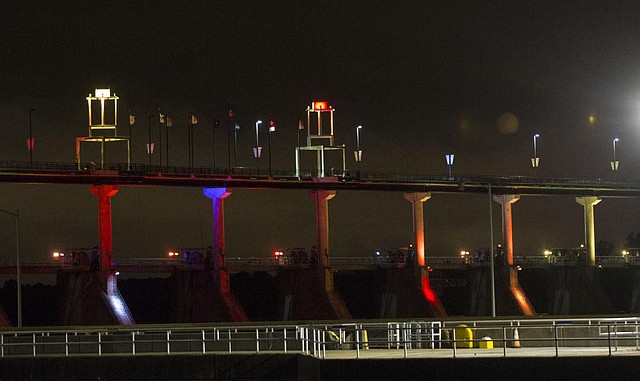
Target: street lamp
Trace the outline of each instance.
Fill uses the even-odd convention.
[[[450,180],[454,179],[452,177],[452,167],[454,163],[455,154],[451,153],[445,155],[445,159],[448,169],[448,179]]]
[[[614,138],[612,142],[613,148],[613,161],[610,162],[611,168],[613,171],[617,171],[619,166],[619,161],[617,160],[616,151],[616,145],[618,141],[619,143],[619,138]]]
[[[271,143],[271,135],[276,129],[276,122],[274,119],[270,119],[269,121],[268,136],[268,151],[269,159],[268,164],[269,168],[268,169],[269,177],[271,177],[272,173],[272,164]]]
[[[534,155],[532,159],[531,160],[532,167],[535,168],[539,167],[539,158],[537,154],[537,140],[540,136],[539,134],[535,134],[533,137],[533,143]]]
[[[20,262],[19,239],[19,209],[13,212],[1,209],[0,208],[0,212],[13,216],[16,220],[16,272],[17,294],[17,324],[18,328],[22,328],[22,307],[21,284],[21,275]]]
[[[238,123],[236,121],[234,128],[234,167],[237,167],[237,134],[240,129],[240,127]]]
[[[356,127],[357,149],[354,153],[356,163],[362,161],[362,151],[360,148],[360,130],[363,128],[362,125],[360,125]]]
[[[153,154],[154,148],[153,144],[151,141],[151,120],[156,116],[151,114],[148,118],[148,138],[147,149],[149,166],[153,165],[152,164],[151,159],[151,155]]]
[[[255,124],[256,138],[256,144],[254,148],[253,149],[254,156],[256,160],[256,166],[258,173],[259,171],[259,158],[261,157],[261,153],[262,147],[259,146],[259,126],[262,122],[261,120],[257,120]]]

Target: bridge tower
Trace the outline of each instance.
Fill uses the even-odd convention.
[[[303,145],[300,144],[300,137],[298,136],[298,144],[295,151],[296,167],[296,176],[300,177],[301,165],[301,151],[307,151],[316,152],[316,160],[317,166],[316,173],[316,177],[321,178],[327,176],[325,156],[325,153],[331,151],[341,151],[342,155],[342,173],[346,172],[345,159],[345,145],[336,145],[334,139],[334,113],[335,109],[325,101],[314,101],[306,108],[307,115],[306,132],[307,130],[306,143]],[[301,123],[298,130],[298,134],[305,128]],[[334,176],[333,169],[329,172],[330,176]],[[327,122],[328,117],[329,127],[322,125]]]
[[[90,93],[87,98],[88,112],[88,136],[77,137],[75,141],[75,158],[78,169],[81,169],[81,143],[86,142],[100,143],[100,164],[99,169],[104,170],[105,144],[113,142],[125,142],[127,147],[127,169],[129,169],[131,160],[130,141],[130,136],[119,136],[117,131],[118,123],[118,103],[119,97],[109,89],[95,89],[95,96]],[[97,105],[99,105],[99,113],[94,113],[94,108],[98,109]]]

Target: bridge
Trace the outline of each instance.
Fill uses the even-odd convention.
[[[124,274],[150,274],[171,273],[177,270],[206,270],[207,266],[202,260],[193,262],[180,260],[160,258],[131,258],[117,261],[113,265],[113,271]],[[307,260],[301,261],[292,261],[287,259],[247,257],[230,257],[225,260],[227,269],[232,273],[265,271],[270,272],[283,270],[306,269],[315,269],[317,265]],[[381,269],[389,269],[410,268],[414,264],[408,260],[400,261],[382,257],[334,257],[329,258],[329,263],[332,270],[341,271],[363,271]],[[21,264],[21,273],[26,274],[55,274],[59,272],[78,271],[91,271],[90,263],[52,262]],[[569,259],[549,256],[515,256],[514,261],[515,266],[530,268],[547,268],[561,266],[584,266],[584,263]],[[474,260],[469,258],[453,257],[427,257],[426,262],[429,269],[458,269],[462,270],[473,267],[490,267],[490,262],[486,260]],[[600,268],[617,268],[629,266],[640,266],[640,257],[618,256],[598,256],[595,264]],[[0,274],[6,274],[11,275],[16,273],[16,264],[0,264]]]
[[[95,165],[71,163],[0,161],[0,182],[40,184],[75,184],[98,185],[148,186],[203,187],[215,187],[257,189],[358,190],[371,191],[480,193],[534,195],[563,195],[613,197],[640,197],[640,183],[602,179],[558,178],[543,178],[520,176],[498,176],[458,175],[454,176],[398,173],[347,171],[334,172],[332,176],[318,177],[307,171],[298,171],[272,170],[270,174],[264,170],[245,167],[226,168],[150,166],[141,164],[105,163],[102,169],[95,169]]]
[[[585,211],[585,243],[588,254],[584,263],[589,268],[630,266],[636,262],[633,257],[596,258],[593,207],[604,198],[640,197],[640,183],[596,179],[540,178],[517,176],[451,176],[366,172],[343,170],[326,175],[302,171],[262,171],[251,168],[223,168],[152,166],[127,163],[103,163],[99,168],[87,163],[0,162],[0,182],[36,184],[70,184],[89,185],[91,191],[98,199],[98,214],[100,230],[99,263],[68,266],[45,264],[25,264],[21,272],[39,274],[62,272],[69,279],[66,284],[70,287],[78,287],[97,274],[98,282],[111,299],[118,297],[115,273],[173,273],[180,268],[182,278],[176,282],[186,288],[184,293],[201,292],[205,295],[212,292],[217,295],[216,305],[223,305],[227,320],[248,320],[241,306],[235,301],[229,280],[229,273],[244,271],[289,271],[289,278],[283,287],[290,290],[285,297],[285,318],[300,318],[303,310],[320,312],[319,308],[330,312],[325,317],[350,318],[347,307],[333,286],[333,271],[386,269],[399,280],[389,282],[400,289],[389,291],[394,295],[413,292],[408,284],[401,286],[400,278],[416,278],[415,287],[422,301],[407,301],[402,304],[423,306],[410,313],[438,316],[447,314],[429,282],[429,272],[435,269],[458,269],[489,268],[489,261],[473,261],[457,258],[438,258],[425,255],[423,204],[434,193],[469,193],[486,194],[490,200],[498,202],[502,206],[504,255],[497,267],[497,275],[489,277],[500,288],[506,288],[517,308],[523,315],[534,315],[534,310],[517,281],[517,272],[522,268],[570,266],[566,258],[548,257],[518,257],[513,254],[511,208],[521,195],[573,195]],[[123,187],[137,186],[200,187],[212,201],[213,233],[212,253],[207,264],[145,259],[127,260],[111,257],[111,198]],[[248,189],[287,189],[308,190],[316,205],[317,237],[317,263],[293,263],[281,260],[226,257],[224,237],[224,200],[237,188]],[[401,263],[378,258],[348,258],[329,255],[328,201],[341,190],[401,192],[412,205],[416,258]],[[190,290],[196,277],[212,277],[214,282],[209,290]],[[305,296],[314,289],[323,289],[324,305],[313,303]],[[16,272],[16,267],[0,266],[0,273]],[[125,300],[119,300],[109,308],[125,305]],[[394,297],[383,303],[401,304]],[[480,275],[478,286],[486,283]],[[69,289],[70,294],[85,291]],[[70,303],[68,308],[78,308],[76,304]],[[305,275],[291,270],[306,271]],[[78,311],[76,316],[87,316]],[[310,287],[306,292],[303,283]],[[133,321],[131,317],[122,321]]]

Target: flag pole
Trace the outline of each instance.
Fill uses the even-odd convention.
[[[227,138],[228,152],[228,174],[231,174],[231,117],[232,111],[230,105],[230,100],[227,100],[227,130],[228,134]]]

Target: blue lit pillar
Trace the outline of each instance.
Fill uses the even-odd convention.
[[[225,246],[224,223],[224,199],[228,197],[231,193],[231,190],[226,188],[203,188],[203,194],[212,200],[213,228],[213,256],[212,261],[213,269],[217,270],[223,268],[225,265]]]

